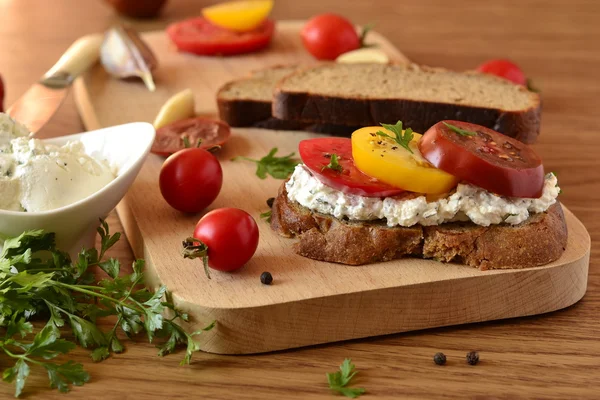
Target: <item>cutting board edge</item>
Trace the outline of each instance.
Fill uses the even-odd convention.
[[[487,274],[436,281],[310,298],[289,302],[237,308],[203,306],[178,299],[177,293],[173,293],[173,300],[177,307],[197,318],[185,326],[191,331],[196,331],[216,319],[218,327],[198,338],[204,352],[219,354],[255,354],[341,341],[420,330],[544,314],[571,306],[583,298],[587,290],[587,279],[591,247],[588,233],[582,223],[565,207],[569,231],[587,235],[587,240],[579,257],[570,262],[549,267],[508,270],[498,274]],[[155,289],[162,283],[143,242],[143,238],[128,204],[127,197],[116,207],[135,256],[147,258],[147,285]],[[368,320],[382,316],[371,308],[373,304],[398,304],[399,298],[403,304],[420,305],[409,312],[416,315],[423,304],[429,304],[427,313],[434,311],[433,320],[430,314],[420,321],[406,320],[397,316],[392,310],[385,315],[387,321],[383,324]],[[477,286],[477,301],[464,299],[453,303],[452,298],[460,291],[471,292]],[[481,292],[507,293],[505,304],[496,298],[480,300]],[[478,311],[471,309],[465,315],[465,304],[477,304]],[[481,309],[487,309],[485,316],[481,315]],[[318,315],[317,322],[312,321],[314,315]],[[559,286],[556,282],[568,283]],[[368,327],[364,332],[360,326]],[[308,328],[308,332],[299,333]]]

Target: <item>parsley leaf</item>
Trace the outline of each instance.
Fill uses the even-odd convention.
[[[403,125],[402,121],[398,121],[395,125],[381,123],[380,125],[390,131],[394,133],[395,136],[393,137],[381,131],[376,132],[377,135],[389,138],[396,142],[399,145],[404,148],[412,154],[414,153],[409,145],[412,140],[415,137],[411,128],[407,128],[403,131]]]
[[[338,172],[342,172],[343,168],[342,167],[339,163],[339,158],[337,154],[334,153],[330,155],[330,161],[328,165],[324,166],[321,170],[322,171],[326,169],[330,169]]]
[[[12,359],[13,365],[3,370],[2,380],[15,383],[15,397],[21,395],[32,366],[44,368],[47,372],[51,387],[63,392],[69,391],[70,385],[82,385],[91,379],[82,365],[71,361],[56,363],[54,359],[73,350],[78,345],[91,349],[92,361],[100,361],[125,350],[117,335],[119,329],[129,337],[145,333],[151,343],[155,337],[167,338],[164,354],[175,351],[177,345],[187,346],[182,363],[190,363],[193,352],[201,350],[192,337],[213,327],[214,323],[201,331],[189,334],[178,324],[179,320],[188,321],[190,316],[175,309],[164,286],[153,293],[147,289],[138,287],[144,281],[143,260],[135,260],[130,275],[123,275],[118,260],[112,259],[104,260],[105,253],[120,239],[120,233],[111,234],[107,223],[102,220],[99,230],[101,248],[83,249],[73,262],[68,254],[55,248],[54,234],[41,231],[28,231],[14,238],[0,237],[4,244],[0,257],[0,352],[2,364],[9,365],[6,359]],[[112,315],[117,319],[112,329],[105,331],[97,323],[97,319]],[[46,325],[36,333],[29,319],[35,316],[46,319]],[[60,327],[70,327],[77,342],[61,339]],[[105,271],[108,277],[96,283],[91,268],[99,268]],[[169,310],[176,315],[166,320],[162,313]]]
[[[271,222],[272,212],[273,211],[269,210],[260,214],[260,218],[264,220],[269,223]]]
[[[444,125],[454,132],[462,136],[475,136],[478,134],[477,133],[472,131],[466,130],[445,122],[442,122]]]
[[[327,373],[328,382],[330,389],[350,398],[354,398],[358,397],[367,391],[363,388],[350,388],[346,387],[357,373],[354,364],[351,363],[351,359],[345,359],[341,365],[339,371],[332,373]]]
[[[261,179],[266,179],[267,175],[271,175],[273,178],[280,179],[287,179],[293,172],[295,168],[300,162],[300,161],[294,158],[295,153],[291,153],[287,156],[279,157],[274,156],[278,150],[277,148],[272,148],[270,152],[264,157],[259,160],[256,160],[241,156],[233,158],[232,161],[240,160],[245,160],[253,162],[257,164],[256,175]]]

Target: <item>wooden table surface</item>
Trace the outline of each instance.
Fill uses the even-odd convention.
[[[585,224],[593,239],[587,294],[579,303],[567,309],[542,316],[409,333],[256,356],[222,356],[198,353],[191,366],[179,368],[180,354],[159,358],[153,344],[127,342],[127,352],[97,364],[92,363],[86,351],[79,350],[72,356],[92,374],[91,382],[65,396],[49,389],[43,371],[33,371],[24,394],[28,397],[61,398],[187,398],[244,399],[331,398],[324,373],[336,370],[344,358],[351,357],[360,371],[355,383],[368,389],[368,398],[599,398],[600,382],[600,253],[596,247],[600,238],[600,161],[600,129],[596,118],[600,93],[600,4],[594,0],[549,1],[409,0],[346,1],[342,0],[277,0],[273,16],[280,19],[297,19],[328,11],[339,11],[357,23],[376,22],[377,28],[411,59],[419,63],[467,70],[492,57],[509,57],[517,61],[542,91],[544,109],[541,138],[535,147],[545,161],[546,168],[558,174],[563,192],[561,199]],[[106,29],[119,19],[101,0],[0,0],[0,72],[7,86],[7,106],[29,87],[78,36]],[[199,13],[202,6],[215,1],[171,0],[158,21],[128,21],[140,30],[158,29],[169,22]],[[75,133],[84,130],[71,96],[41,134],[46,137]],[[133,256],[125,240],[111,253],[128,265]],[[475,367],[465,364],[465,353],[478,349],[482,361]],[[445,367],[433,365],[432,355],[441,350],[449,357]],[[14,387],[0,384],[0,396],[11,397]],[[108,220],[113,230],[122,229],[114,212]]]

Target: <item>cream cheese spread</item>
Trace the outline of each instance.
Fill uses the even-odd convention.
[[[21,124],[15,121],[6,114],[0,113],[0,209],[6,210],[36,212],[52,210],[74,203],[98,191],[115,179],[115,173],[105,160],[97,160],[85,153],[83,144],[79,141],[69,142],[62,146],[47,144],[38,139],[30,138],[28,130]]]
[[[409,227],[417,224],[428,226],[454,221],[471,221],[478,225],[485,226],[504,223],[514,225],[518,224],[526,220],[530,214],[544,212],[555,202],[560,190],[556,177],[553,173],[546,174],[542,197],[536,199],[503,197],[489,192],[479,187],[465,183],[459,183],[454,192],[428,201],[426,196],[413,193],[409,193],[394,197],[378,198],[347,194],[325,185],[314,176],[304,165],[300,164],[295,169],[294,173],[286,184],[288,198],[314,211],[340,218],[365,221],[374,220],[385,220],[390,227],[397,226]]]

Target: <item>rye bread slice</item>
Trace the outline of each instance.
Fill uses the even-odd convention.
[[[318,260],[353,265],[360,265],[391,260],[409,256],[414,256],[448,262],[455,262],[479,268],[480,270],[531,267],[543,265],[558,259],[564,251],[567,241],[567,229],[562,208],[558,202],[551,206],[547,212],[532,215],[527,221],[515,226],[503,224],[483,227],[470,222],[447,223],[437,226],[389,227],[381,222],[352,222],[313,212],[297,203],[289,200],[283,184],[272,206],[271,228],[284,237],[295,237],[299,239],[294,245],[296,254]]]
[[[275,118],[312,123],[323,123],[354,126],[366,126],[403,121],[405,126],[422,133],[441,120],[449,119],[465,121],[485,126],[527,143],[533,143],[539,134],[541,106],[539,95],[504,79],[490,75],[471,72],[458,72],[409,64],[325,64],[299,70],[282,78],[277,84],[273,97],[272,114]]]
[[[217,91],[217,101],[220,119],[235,127],[249,127],[254,126],[268,129],[289,130],[301,129],[308,124],[296,121],[283,121],[272,117],[271,112],[272,93],[277,82],[282,78],[296,71],[297,66],[275,66],[270,68],[254,71],[250,76],[228,82]]]

